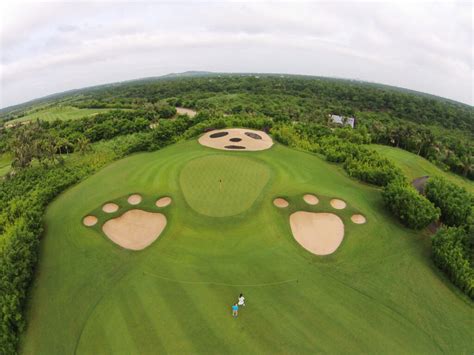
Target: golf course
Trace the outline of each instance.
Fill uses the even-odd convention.
[[[429,235],[405,227],[385,208],[379,188],[350,178],[340,165],[329,163],[316,154],[284,146],[262,132],[248,136],[249,142],[246,147],[244,134],[230,145],[202,143],[204,138],[214,139],[211,132],[152,152],[137,153],[111,163],[57,197],[46,209],[38,262],[26,309],[26,329],[21,336],[19,352],[23,354],[92,354],[213,353],[366,353],[370,354],[437,353],[468,354],[474,349],[474,312],[472,301],[453,285],[432,262]],[[338,241],[330,245],[306,245],[307,231],[321,222]],[[238,317],[231,317],[231,307],[241,292],[245,295],[246,307],[240,307]],[[149,236],[145,244],[134,238]]]

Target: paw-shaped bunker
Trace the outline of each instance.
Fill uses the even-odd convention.
[[[83,224],[87,227],[93,227],[100,221],[100,211],[105,213],[104,217],[105,221],[102,225],[101,230],[111,241],[123,248],[131,250],[140,250],[144,249],[150,245],[161,235],[165,228],[167,223],[166,216],[160,211],[171,204],[172,200],[169,196],[160,197],[153,203],[147,199],[144,203],[141,194],[132,194],[121,202],[106,202],[96,214],[99,214],[99,218],[92,214],[87,215],[83,219]],[[142,203],[146,209],[137,208]],[[112,218],[106,219],[107,214],[112,214]],[[130,207],[137,206],[134,208]]]
[[[320,212],[306,211],[296,211],[291,213],[289,217],[289,221],[293,237],[301,246],[310,252],[317,255],[328,255],[334,253],[340,246],[344,238],[345,229],[343,221],[337,214],[327,211],[327,209],[344,210],[347,206],[346,202],[340,199],[331,199],[325,209]],[[309,206],[316,206],[320,202],[319,198],[312,194],[304,194],[303,199],[304,203]],[[282,197],[278,197],[273,200],[273,204],[277,207],[285,210],[290,204],[287,200]],[[362,224],[366,223],[365,217],[359,213],[353,213],[350,219],[354,224]]]

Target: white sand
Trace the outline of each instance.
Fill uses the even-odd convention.
[[[107,203],[103,205],[102,210],[107,213],[112,213],[116,212],[119,208],[119,206],[117,204],[113,203]]]
[[[318,213],[299,211],[290,215],[290,226],[295,240],[307,250],[316,255],[327,255],[335,252],[343,240],[344,234],[344,225],[342,221],[337,215],[330,213]]]
[[[142,196],[138,194],[133,194],[129,196],[128,200],[127,200],[129,204],[133,205],[137,205],[137,204],[141,203],[142,199]]]
[[[332,199],[330,202],[331,206],[336,209],[343,209],[347,206],[346,205],[345,201],[338,199]]]
[[[117,244],[124,248],[132,250],[141,250],[147,247],[157,239],[165,228],[167,222],[166,218],[163,214],[148,212],[136,209],[125,212],[122,216],[110,220],[105,223],[102,228],[107,237]]]
[[[288,207],[289,203],[285,199],[281,198],[276,198],[275,200],[274,198],[273,204],[277,207],[281,208],[285,208]]]
[[[215,130],[206,133],[199,138],[199,143],[205,146],[218,149],[230,151],[256,151],[268,149],[273,145],[273,141],[269,135],[262,131],[258,131],[249,129],[231,128],[229,129]],[[209,136],[220,132],[228,132],[228,134],[222,137],[212,138]],[[245,134],[245,132],[259,135],[262,139],[254,139]],[[244,149],[236,149],[226,148],[226,146],[237,146],[244,147]],[[237,138],[241,140],[237,142],[231,141],[232,138]]]
[[[351,216],[351,218],[352,222],[358,224],[362,224],[366,223],[366,219],[363,215],[359,214],[355,214]]]
[[[187,115],[192,118],[197,114],[197,112],[191,109],[180,107],[176,107],[177,114],[183,115]]]
[[[313,205],[315,205],[319,203],[319,199],[314,195],[310,194],[305,194],[303,197],[304,201],[308,204]]]
[[[90,227],[96,225],[98,221],[97,217],[91,215],[87,215],[83,220],[83,224],[86,226]]]
[[[155,204],[158,207],[165,207],[169,205],[172,201],[173,200],[169,197],[163,197],[159,199],[158,199]]]

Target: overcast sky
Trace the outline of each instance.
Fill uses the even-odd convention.
[[[57,2],[29,3],[14,1],[2,1],[0,7],[0,108],[65,90],[106,83],[191,70],[227,72],[264,72],[305,74],[358,79],[404,87],[434,94],[473,105],[473,9],[470,1],[420,2],[385,1],[355,2],[342,1],[300,2],[159,1],[155,2]]]

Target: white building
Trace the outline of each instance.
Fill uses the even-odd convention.
[[[355,118],[353,117],[347,117],[336,115],[330,115],[330,120],[335,123],[343,125],[348,125],[354,128],[355,122]]]

